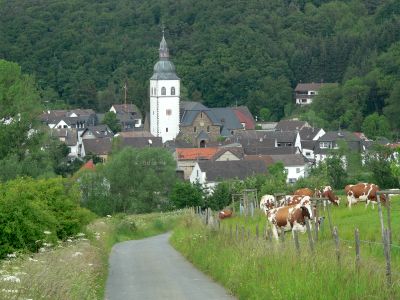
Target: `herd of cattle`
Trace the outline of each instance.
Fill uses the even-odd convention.
[[[306,231],[306,218],[314,220],[315,216],[311,198],[326,198],[334,205],[339,206],[340,202],[339,197],[335,196],[331,186],[322,187],[324,188],[312,190],[308,188],[303,188],[295,191],[293,195],[284,196],[281,200],[277,200],[274,195],[265,195],[261,198],[260,207],[265,213],[269,222],[271,223],[273,236],[278,239],[280,233],[287,231],[297,231],[303,233]],[[377,192],[379,189],[378,185],[367,183],[360,183],[353,185],[346,185],[345,190],[347,198],[347,204],[351,209],[351,205],[364,200],[367,208],[370,202],[374,209],[374,203],[377,202]],[[221,219],[232,216],[231,212],[225,210],[218,214]],[[384,203],[386,202],[386,197],[382,194],[379,199]]]

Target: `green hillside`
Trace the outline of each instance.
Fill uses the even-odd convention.
[[[323,94],[329,105],[328,112],[318,100],[312,109],[316,114],[306,112],[304,117],[326,127],[337,128],[338,124],[353,130],[360,130],[363,119],[374,112],[385,113],[393,129],[400,129],[399,118],[394,118],[400,109],[400,2],[396,0],[367,0],[330,1],[316,0],[225,1],[163,0],[154,2],[141,0],[116,0],[88,1],[66,0],[12,1],[0,0],[0,57],[20,64],[26,73],[34,74],[42,90],[43,99],[50,108],[65,103],[71,106],[89,107],[104,111],[112,102],[121,101],[123,81],[128,80],[129,98],[144,111],[147,107],[148,81],[157,58],[162,24],[166,25],[166,37],[178,74],[182,79],[184,97],[196,101],[202,100],[207,106],[247,105],[256,116],[263,106],[271,111],[271,120],[278,120],[293,113],[293,89],[298,82],[339,82],[340,86]]]

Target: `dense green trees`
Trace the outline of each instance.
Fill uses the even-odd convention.
[[[338,82],[338,90],[320,98],[322,102],[314,108],[315,116],[324,115],[326,129],[348,128],[358,131],[365,117],[376,112],[387,117],[392,127],[399,130],[400,124],[394,118],[398,94],[396,84],[399,79],[399,62],[400,18],[398,1],[322,0],[255,1],[251,0],[241,3],[221,1],[164,0],[153,3],[136,0],[112,0],[79,2],[75,0],[30,2],[18,0],[1,2],[0,9],[2,34],[0,38],[0,57],[18,62],[25,71],[36,76],[49,107],[59,106],[58,97],[70,105],[95,108],[105,111],[114,102],[121,102],[124,82],[128,82],[128,102],[134,102],[144,112],[148,108],[148,81],[157,58],[157,52],[162,22],[167,26],[166,32],[172,58],[182,79],[184,98],[199,100],[210,106],[247,104],[255,115],[259,115],[261,108],[269,108],[271,121],[293,114],[293,99],[292,90],[298,82]],[[301,111],[294,112],[306,118],[310,116]]]
[[[40,180],[28,179],[22,179],[12,180],[0,185],[0,257],[4,257],[6,253],[11,253],[15,251],[36,251],[46,243],[54,242],[58,239],[65,239],[80,232],[83,228],[93,217],[91,213],[85,209],[79,207],[79,194],[76,188],[64,179],[58,178]]]

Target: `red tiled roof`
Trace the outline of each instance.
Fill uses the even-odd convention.
[[[94,170],[95,170],[95,166],[92,159],[91,159],[82,166],[81,169]]]
[[[208,160],[212,158],[219,149],[218,147],[212,147],[208,148],[178,148],[176,149],[177,155],[178,160],[191,160],[202,159],[206,159]]]
[[[250,130],[255,129],[255,123],[254,119],[243,111],[238,108],[235,108],[233,109],[240,123],[245,123],[245,128],[246,130]]]

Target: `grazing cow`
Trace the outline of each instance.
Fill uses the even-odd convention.
[[[300,203],[304,196],[305,197],[311,197],[307,195],[300,195],[296,194],[294,195],[286,195],[284,199],[284,203],[280,203],[283,205],[289,206],[294,205]]]
[[[261,200],[260,201],[260,209],[262,209],[267,215],[268,210],[269,210],[275,207],[275,201],[276,201],[274,196],[272,195],[267,195],[269,194],[262,196]]]
[[[346,185],[345,190],[347,197],[349,209],[352,206],[350,205],[358,203],[360,201],[366,201],[366,209],[371,201],[372,205],[372,206],[374,210],[374,203],[377,202],[377,196],[376,192],[379,191],[379,187],[377,185],[368,183],[357,183],[359,184],[351,185]],[[386,199],[385,195],[381,195],[380,199],[384,204],[386,200]]]
[[[279,239],[279,233],[282,233],[286,231],[293,231],[291,232],[298,231],[303,233],[306,231],[306,227],[305,218],[311,219],[313,215],[310,198],[309,196],[305,196],[299,204],[288,206],[284,206],[272,209],[267,213],[267,217],[272,226],[273,236],[274,234],[275,239]]]
[[[331,187],[332,186],[325,186],[318,190],[317,189],[315,194],[317,198],[328,198],[331,203],[338,206],[340,203],[339,197],[334,195],[333,191]]]
[[[308,188],[303,188],[295,191],[293,195],[298,195],[314,197],[321,198],[328,198],[330,202],[331,202],[336,205],[339,205],[340,201],[338,197],[334,195],[332,188],[329,186],[325,186],[319,189],[315,189],[314,191]]]
[[[227,209],[220,211],[218,215],[219,219],[222,219],[220,220],[227,218],[232,217],[233,212],[231,210]]]
[[[303,189],[299,189],[294,192],[293,195],[307,196],[312,197],[315,195],[315,192],[312,190],[308,188],[301,188]]]

